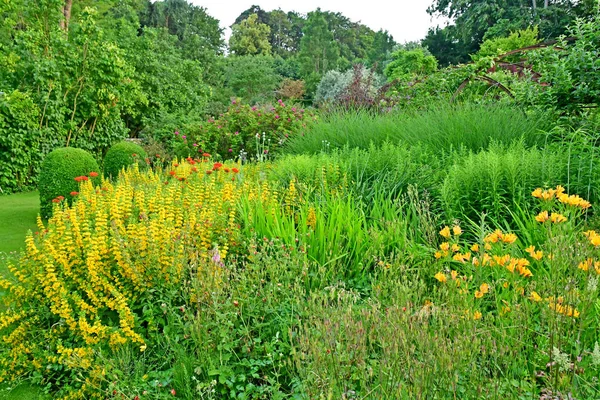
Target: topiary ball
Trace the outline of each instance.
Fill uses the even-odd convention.
[[[84,150],[75,148],[59,148],[49,153],[42,163],[38,183],[42,218],[48,218],[51,216],[53,202],[67,201],[70,204],[73,198],[72,193],[78,192],[80,179],[76,180],[75,178],[84,176],[96,181],[100,169],[98,164],[92,155]]]
[[[109,178],[116,178],[121,170],[137,163],[141,167],[147,167],[145,162],[147,155],[142,147],[132,142],[123,141],[125,142],[120,142],[112,146],[108,151],[105,156],[103,164],[104,168],[104,175]]]

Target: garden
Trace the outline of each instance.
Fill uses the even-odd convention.
[[[512,2],[503,5],[503,18],[484,32],[457,2],[434,2],[429,12],[454,15],[454,25],[433,31],[421,43],[401,45],[357,23],[350,31],[371,44],[361,58],[350,54],[359,37],[331,42],[318,26],[343,26],[344,16],[318,10],[306,16],[275,10],[268,13],[255,6],[241,15],[234,27],[226,56],[217,22],[202,9],[182,0],[101,2],[80,1],[43,1],[31,8],[18,1],[0,5],[0,57],[9,64],[0,74],[0,143],[0,399],[515,399],[600,399],[600,193],[600,29],[598,9],[583,2],[561,15],[552,1],[519,26],[508,25]],[[306,70],[313,48],[335,59],[330,69]],[[451,62],[436,53],[436,41],[453,44]],[[287,45],[269,34],[285,21]],[[479,43],[466,43],[461,30],[469,30]],[[248,77],[255,66],[263,72]]]

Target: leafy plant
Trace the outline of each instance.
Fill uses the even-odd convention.
[[[121,170],[135,164],[137,164],[141,169],[147,166],[149,159],[144,149],[136,143],[124,141],[116,144],[111,147],[106,154],[103,161],[103,171],[105,176],[109,178],[116,178]]]
[[[54,203],[59,203],[63,201],[70,204],[72,200],[78,193],[80,181],[86,181],[90,178],[96,182],[100,169],[97,163],[91,154],[82,149],[70,148],[60,148],[52,151],[45,158],[41,166],[40,171],[38,188],[40,195],[40,200],[41,214],[43,218],[50,218]]]

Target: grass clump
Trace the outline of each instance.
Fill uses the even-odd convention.
[[[372,144],[379,146],[385,142],[408,146],[420,144],[437,153],[463,148],[474,151],[485,149],[493,142],[507,144],[521,140],[528,146],[542,143],[544,138],[538,134],[548,126],[543,114],[527,115],[515,107],[504,105],[483,105],[466,103],[457,105],[437,105],[423,111],[401,112],[380,115],[367,112],[351,112],[333,114],[314,125],[305,135],[292,138],[288,143],[286,148],[287,152],[297,154],[303,153],[312,154],[325,150],[347,146],[366,149]]]

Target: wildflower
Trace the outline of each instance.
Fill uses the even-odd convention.
[[[517,236],[513,233],[507,233],[509,234],[504,234],[501,239],[502,239],[502,242],[509,244],[510,244],[514,243],[517,239]]]
[[[594,261],[590,258],[588,258],[588,259],[579,263],[578,268],[584,271],[588,271],[591,266],[592,266],[593,262]]]
[[[212,156],[208,153],[203,153],[202,156],[208,158],[209,158]]]
[[[433,277],[438,280],[438,281],[443,283],[447,281],[447,278],[445,274],[441,272],[439,272]]]
[[[175,389],[171,389],[170,393],[174,396],[176,395],[176,390]]]
[[[226,173],[229,173],[230,171],[230,169],[229,168],[225,168],[222,170]]]
[[[480,289],[481,293],[486,294],[489,292],[489,285],[487,283],[483,283],[480,285]]]
[[[457,245],[459,244],[453,244],[451,248],[453,252],[458,252],[460,249],[461,248]]]
[[[239,173],[239,169],[238,169],[234,167],[235,168],[233,168],[230,170],[234,173]]]
[[[213,171],[211,170],[207,170],[206,173],[208,175],[212,174]]]
[[[476,291],[475,292],[475,298],[477,298],[478,299],[483,297],[484,295],[484,293],[479,290],[478,290]]]
[[[76,191],[73,191],[69,193],[71,194],[70,195],[72,196],[76,196],[80,193]]]
[[[542,192],[543,192],[541,188],[537,188],[532,192],[532,196],[536,198],[541,198],[542,196]]]
[[[535,218],[536,221],[542,223],[546,222],[549,218],[548,212],[546,211],[542,211],[544,212],[540,212]]]
[[[179,132],[177,131],[174,132],[175,135],[179,135]]]
[[[215,170],[215,171],[220,169],[223,165],[222,163],[217,162],[213,164],[213,170]]]
[[[456,225],[452,228],[454,236],[458,236],[462,234],[463,233],[461,227],[457,225]]]
[[[542,299],[540,295],[535,291],[532,291],[529,298],[533,301],[536,302],[540,302]]]
[[[479,311],[475,311],[473,315],[473,318],[474,320],[478,320],[482,318],[482,313]]]
[[[452,235],[450,235],[450,230],[448,226],[445,226],[439,233],[442,237],[447,238],[448,238]]]
[[[172,170],[168,173],[172,176],[175,176],[176,172],[177,171]]]
[[[434,255],[435,258],[438,259],[442,257],[442,253],[440,251],[436,251]]]
[[[98,175],[98,172],[93,171],[89,173],[89,176],[93,178],[98,177],[99,173]]]
[[[451,273],[451,277],[453,280],[457,280],[456,279],[458,275],[458,272],[454,270],[452,270]]]
[[[182,135],[182,137],[185,141],[186,138],[186,135]]]
[[[478,243],[476,243],[471,246],[471,250],[474,252],[479,252],[480,248]]]
[[[550,217],[551,222],[556,223],[566,222],[567,220],[568,219],[564,216],[558,213],[552,213]]]

